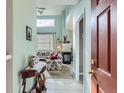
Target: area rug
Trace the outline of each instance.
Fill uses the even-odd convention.
[[[48,72],[50,76],[50,78],[57,79],[73,79],[73,75],[72,74],[69,66],[67,65],[63,65],[63,67],[61,71],[48,71]]]

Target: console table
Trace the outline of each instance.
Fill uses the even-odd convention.
[[[32,90],[35,89],[36,91],[36,93],[43,93],[41,92],[45,90],[46,92],[45,79],[44,72],[46,69],[46,65],[45,67],[44,63],[42,63],[38,62],[38,63],[34,65],[34,69],[30,70],[31,69],[23,69],[25,70],[21,71],[21,75],[23,80],[22,85],[24,86],[23,89],[22,93],[28,93],[25,91],[26,85],[26,79],[33,77],[35,77],[36,81],[36,82],[33,87]],[[39,84],[39,87],[37,87],[37,84]]]
[[[23,90],[23,92],[21,93],[26,93],[25,89],[26,87],[26,79],[29,78],[36,76],[38,75],[36,74],[38,74],[36,70],[24,70],[22,71],[21,72],[21,73],[23,81],[22,85],[24,85]]]

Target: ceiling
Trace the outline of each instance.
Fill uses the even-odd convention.
[[[59,6],[43,6],[37,7],[36,12],[37,10],[37,14],[38,16],[43,15],[41,16],[50,15],[61,15],[63,10],[65,9],[65,6],[63,5]],[[40,10],[40,8],[41,8],[41,9]],[[43,9],[44,8],[46,9]],[[43,12],[42,13],[42,11],[43,11]]]
[[[62,14],[62,12],[65,8],[66,5],[74,5],[80,1],[78,0],[36,0],[36,8],[37,14],[38,16],[53,15],[58,15]]]

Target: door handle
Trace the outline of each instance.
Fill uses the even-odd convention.
[[[89,73],[89,74],[94,75],[95,74],[95,70],[92,69]]]

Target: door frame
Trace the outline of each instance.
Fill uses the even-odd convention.
[[[84,22],[83,26],[84,28],[84,32],[83,30],[84,34],[83,45],[83,51],[84,49],[83,54],[83,92],[86,93],[91,93],[91,75],[88,73],[91,69],[90,58],[91,60],[91,17],[89,16],[91,13],[92,12],[85,9],[87,8],[84,8],[83,12],[77,19],[75,25],[75,33],[74,31],[75,37],[79,37],[79,23],[82,18],[83,18]],[[76,58],[75,59],[77,60],[75,60],[77,64],[76,65],[77,72],[76,74],[78,75],[75,75],[77,81],[78,79],[79,81],[79,38],[76,38],[76,40],[75,45],[77,49],[75,49],[76,53],[75,54]]]
[[[82,13],[82,15],[84,19],[84,62],[83,67],[84,65],[83,69],[84,73],[83,71],[83,93],[91,93],[91,75],[87,72],[91,71],[91,66],[90,62],[91,56],[91,2],[92,1],[88,0],[86,4],[87,5],[83,7],[82,10],[81,12],[80,10],[80,14],[77,15],[77,14],[74,15],[73,20],[73,62],[74,60],[73,64],[73,68],[74,76],[75,80],[78,80],[79,78],[79,64],[75,64],[78,63],[79,63],[79,39],[77,38],[79,35],[78,36],[79,32],[78,34],[79,29],[78,22],[81,16]],[[78,68],[77,70],[75,69]]]
[[[75,79],[79,81],[79,38],[76,38],[76,46],[77,44],[76,51],[76,68],[75,75]],[[76,22],[75,27],[76,31],[75,29],[76,33],[75,31],[75,37],[79,37],[79,22],[82,21],[80,20],[84,18],[84,13],[82,13],[78,18]]]

